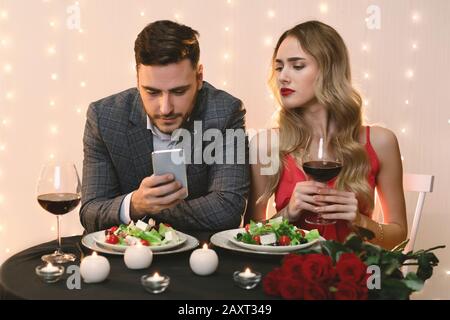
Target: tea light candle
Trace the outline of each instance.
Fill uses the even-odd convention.
[[[141,243],[137,243],[137,245],[129,246],[126,250],[124,256],[124,261],[126,265],[129,269],[142,269],[147,268],[151,265],[153,257],[152,250],[147,246],[142,245]]]
[[[59,269],[56,265],[55,267],[52,263],[47,263],[47,265],[39,270],[44,273],[53,273],[59,271]]]
[[[146,279],[149,281],[154,282],[159,282],[163,280],[165,278],[161,276],[160,276],[158,272],[155,272],[153,276]]]
[[[50,263],[49,263],[44,266],[39,266],[35,268],[36,273],[44,282],[51,283],[57,282],[60,279],[64,272],[64,267],[62,266],[55,266]]]
[[[245,272],[240,272],[239,275],[240,277],[247,278],[251,278],[255,276],[255,273],[251,272],[250,268],[247,268],[246,267]]]
[[[246,268],[245,272],[236,271],[233,275],[233,278],[236,284],[242,288],[247,289],[252,289],[257,286],[261,279],[261,273],[257,272],[253,272],[249,269],[251,268]]]
[[[94,251],[92,255],[86,257],[81,261],[80,268],[80,273],[82,277],[86,283],[96,283],[104,281],[108,277],[110,270],[110,265],[108,260],[104,257],[99,255]]]
[[[169,285],[170,281],[170,277],[163,275],[161,275],[157,272],[152,276],[145,275],[141,277],[141,282],[145,289],[150,292],[154,294],[160,293],[165,291]]]
[[[219,262],[218,257],[215,251],[211,249],[209,249],[207,244],[204,244],[203,248],[194,250],[191,255],[189,260],[192,271],[198,275],[202,276],[211,274],[216,271]]]

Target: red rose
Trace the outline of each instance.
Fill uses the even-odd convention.
[[[279,293],[278,286],[279,288],[279,283],[277,275],[277,269],[279,269],[280,268],[276,268],[276,269],[272,271],[265,276],[263,280],[263,288],[265,293],[269,295],[278,295]]]
[[[263,280],[263,284],[264,292],[269,295],[278,295],[280,294],[279,287],[280,289],[280,284],[285,281],[289,281],[290,277],[289,275],[284,272],[281,268],[275,268],[274,270],[270,272],[265,276]]]
[[[293,254],[292,253],[287,255],[283,258],[282,263],[283,265],[287,263],[289,263],[293,261],[302,261],[304,260],[304,256],[303,255]]]
[[[335,292],[334,297],[337,300],[367,300],[368,298],[368,289],[366,285],[363,285],[352,282],[348,282],[342,281],[336,286],[337,291]]]
[[[305,259],[302,264],[302,274],[304,278],[308,281],[313,282],[323,282],[331,280],[335,275],[331,257],[321,254],[309,254],[305,255]]]
[[[298,280],[294,279],[285,279],[285,280],[281,282],[279,287],[279,291],[281,295],[284,299],[293,300],[298,300],[303,298],[303,289],[302,282]]]
[[[303,293],[304,291],[303,298],[305,300],[325,300],[329,298],[329,291],[327,287],[328,286],[320,285],[319,283],[311,282],[306,282],[304,285]]]
[[[340,257],[336,265],[336,270],[341,281],[349,282],[353,282],[357,283],[364,282],[363,285],[366,286],[364,279],[367,279],[366,274],[367,276],[367,267],[355,254],[351,253],[343,253]]]
[[[283,272],[289,277],[298,280],[302,280],[302,266],[304,259],[304,257],[299,255],[289,254],[283,259],[282,272]]]

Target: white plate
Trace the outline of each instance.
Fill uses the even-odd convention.
[[[319,241],[323,241],[326,240],[322,237],[311,242],[299,245],[293,246],[273,246],[253,245],[240,242],[235,239],[235,236],[239,233],[245,232],[244,228],[236,229],[228,230],[216,233],[211,238],[211,242],[216,246],[230,250],[243,252],[250,253],[262,254],[277,255],[283,255],[302,249],[310,247],[313,249],[318,248],[319,244]],[[306,234],[309,231],[304,230]]]
[[[123,246],[111,245],[111,247],[101,245],[98,239],[101,239],[101,232],[104,236],[104,231],[100,231],[92,233],[83,236],[81,242],[82,244],[89,249],[100,252],[109,254],[118,255],[123,255],[127,247]],[[159,246],[159,250],[155,250],[156,246],[150,246],[150,247],[154,254],[165,254],[176,253],[190,250],[199,246],[199,242],[196,238],[178,231],[177,232],[179,236],[183,241],[178,243],[168,249],[167,245],[162,251],[161,248],[163,246]]]

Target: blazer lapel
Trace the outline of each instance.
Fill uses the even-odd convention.
[[[143,178],[151,175],[153,171],[151,159],[151,154],[153,150],[153,138],[150,130],[147,129],[147,116],[143,106],[139,93],[138,91],[135,100],[133,104],[129,119],[130,121],[130,125],[127,133],[128,141],[131,153],[130,156],[134,164],[138,181],[139,184]]]

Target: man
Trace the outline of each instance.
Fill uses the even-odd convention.
[[[82,197],[80,220],[88,233],[123,223],[151,218],[158,222],[168,223],[178,230],[220,230],[238,227],[246,208],[249,185],[249,164],[229,163],[222,164],[201,162],[187,165],[188,197],[185,198],[187,190],[169,174],[161,176],[153,175],[151,156],[153,151],[175,148],[177,143],[170,134],[182,128],[192,135],[194,142],[195,136],[202,133],[195,129],[200,120],[202,130],[215,129],[225,135],[229,129],[244,130],[245,112],[241,101],[225,92],[218,90],[203,80],[203,68],[199,61],[200,50],[197,38],[198,32],[186,26],[170,21],[156,21],[144,28],[135,41],[135,53],[137,73],[137,89],[133,88],[92,103],[88,110],[83,142],[84,146]],[[198,151],[199,144],[190,146],[191,150],[185,150],[193,154]],[[207,147],[203,141],[200,145],[200,151]],[[243,152],[247,153],[247,143]]]

